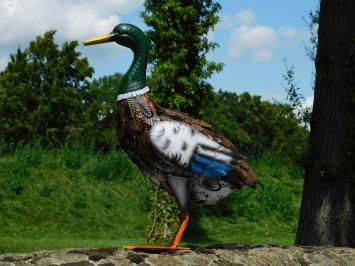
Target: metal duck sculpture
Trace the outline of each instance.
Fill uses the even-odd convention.
[[[118,24],[111,33],[96,37],[85,41],[83,45],[91,45],[109,42],[115,42],[132,50],[134,54],[134,59],[121,84],[117,100],[118,104],[118,135],[121,145],[131,159],[153,183],[162,187],[174,196],[182,212],[182,221],[169,246],[125,246],[126,249],[173,249],[186,250],[190,248],[178,246],[189,220],[188,209],[189,204],[210,205],[227,196],[236,188],[240,188],[245,185],[255,188],[261,181],[255,174],[245,159],[239,152],[232,142],[215,131],[210,124],[192,117],[187,114],[166,109],[156,105],[148,96],[149,89],[146,83],[146,72],[149,44],[146,35],[136,26],[129,24]]]

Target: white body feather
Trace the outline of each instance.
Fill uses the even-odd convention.
[[[205,156],[222,162],[231,165],[234,159],[231,155],[233,152],[219,144],[189,125],[185,123],[174,121],[162,121],[153,125],[150,131],[150,138],[151,142],[158,151],[170,160],[175,161],[181,166],[186,167],[188,166],[194,154]]]
[[[233,152],[200,132],[188,124],[176,121],[162,121],[153,125],[150,131],[150,140],[153,145],[170,163],[171,167],[179,166],[187,168],[189,167],[195,155],[200,155],[215,160],[217,160],[231,166],[235,163],[235,156]],[[190,201],[196,204],[203,205],[208,205],[213,204],[219,200],[228,196],[233,190],[230,184],[222,178],[217,176],[213,177],[194,174],[192,178],[192,183]],[[158,174],[157,176],[152,176],[151,180],[158,185],[164,183],[164,179]]]

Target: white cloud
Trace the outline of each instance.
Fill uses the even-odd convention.
[[[207,37],[207,38],[210,42],[214,42],[215,38],[215,34],[213,30],[209,30],[206,37]]]
[[[218,28],[224,29],[228,29],[232,27],[234,25],[232,17],[228,15],[222,15],[220,18],[220,20],[216,26],[216,29],[220,29]]]
[[[249,55],[251,60],[255,62],[259,62],[268,61],[272,56],[272,49],[277,42],[278,38],[276,31],[272,28],[264,25],[253,25],[254,15],[250,10],[245,10],[236,14],[236,18],[238,18],[239,22],[235,27],[232,34],[230,41],[229,54],[232,58],[237,59],[241,58],[242,55]]]
[[[257,62],[261,62],[268,61],[272,56],[272,50],[269,48],[263,48],[255,50],[252,56],[252,61]]]
[[[310,97],[306,97],[305,100],[302,105],[303,108],[311,108],[311,109],[313,108],[314,96],[308,96]]]
[[[230,46],[229,50],[228,51],[229,55],[234,59],[236,60],[240,59],[243,53],[243,49],[237,45],[233,46]]]
[[[1,58],[8,58],[9,54],[15,52],[18,47],[25,48],[28,44],[35,36],[42,35],[47,31],[53,29],[57,31],[56,36],[56,42],[59,43],[66,41],[78,40],[81,44],[85,39],[93,37],[97,35],[111,31],[115,25],[121,22],[121,15],[130,13],[136,8],[143,5],[144,0],[49,0],[0,0],[0,72],[4,68],[8,60],[2,59]],[[90,63],[98,64],[104,60],[109,56],[127,51],[114,44],[108,45],[94,46],[87,49],[80,46],[79,49],[83,56],[90,58]]]
[[[228,52],[231,57],[236,60],[245,57],[254,62],[265,62],[271,59],[273,54],[273,50],[284,43],[287,45],[293,45],[299,34],[297,28],[290,26],[284,26],[276,30],[275,28],[265,25],[256,22],[255,15],[251,10],[247,9],[240,12],[233,16],[225,15],[222,19],[220,28],[228,29],[232,31],[230,39]],[[288,40],[293,40],[291,41],[285,42]]]
[[[296,36],[298,32],[296,28],[292,27],[281,27],[280,32],[280,36],[288,38],[290,38],[290,39],[295,37]]]
[[[248,10],[244,10],[236,14],[236,18],[238,23],[246,25],[244,24],[250,24],[254,19],[254,13],[253,15],[252,11]]]
[[[58,37],[65,40],[82,39],[93,35],[110,31],[115,25],[121,21],[119,14],[125,13],[142,4],[144,0],[103,0],[99,1],[89,0],[50,0],[46,1],[34,0],[0,0],[0,44],[4,45],[8,47],[22,43],[26,43],[36,35],[42,34],[51,29],[56,29],[58,32]]]
[[[277,36],[275,32],[271,27],[263,26],[264,25],[258,26],[250,26],[242,25],[234,30],[232,40],[234,42],[238,45],[244,47],[249,48],[268,47],[274,45],[277,41]]]
[[[252,11],[250,10],[244,10],[232,16],[227,14],[225,14],[220,17],[220,21],[216,26],[216,28],[229,29],[234,27],[237,25],[245,25],[251,23],[254,19],[254,15]]]
[[[233,22],[235,24],[231,39],[230,40],[229,50],[229,54],[232,58],[237,59],[241,58],[244,55],[248,55],[252,61],[256,62],[260,62],[267,61],[272,57],[272,48],[277,42],[277,36],[276,32],[273,28],[263,25],[255,25],[253,24],[255,17],[251,10],[243,10],[235,15],[235,18]]]

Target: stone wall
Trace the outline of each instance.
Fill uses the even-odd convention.
[[[165,266],[188,265],[221,265],[225,266],[232,265],[252,265],[254,266],[261,265],[348,265],[355,266],[355,249],[350,248],[316,247],[251,246],[235,244],[219,245],[205,247],[196,247],[191,251],[166,252],[158,254],[128,251],[114,248],[90,249],[68,249],[56,251],[43,251],[25,254],[10,254],[0,255],[0,265],[6,266],[19,265],[50,265],[73,266],[91,266],[96,265],[103,266],[126,265],[138,265],[142,266],[157,265]]]

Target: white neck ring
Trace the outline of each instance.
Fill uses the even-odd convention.
[[[122,94],[119,94],[117,98],[117,101],[119,101],[129,98],[134,97],[140,95],[142,95],[148,92],[149,92],[149,87],[147,86],[142,89],[135,91],[130,92]]]

